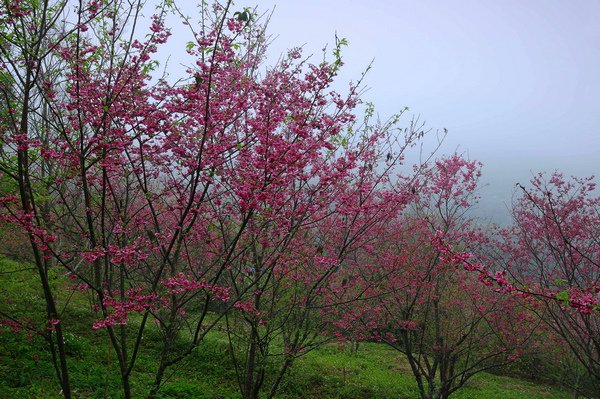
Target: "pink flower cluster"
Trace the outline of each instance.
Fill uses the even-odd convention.
[[[211,294],[215,298],[226,303],[230,297],[229,288],[207,283],[206,281],[198,281],[185,275],[183,272],[179,272],[178,274],[162,282],[162,285],[169,289],[169,294],[178,294],[200,290],[204,290]]]

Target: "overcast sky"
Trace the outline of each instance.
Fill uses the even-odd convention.
[[[373,68],[367,76],[366,84],[370,89],[364,98],[374,102],[383,118],[407,106],[433,129],[448,128],[449,134],[444,149],[448,153],[456,149],[485,164],[484,181],[490,184],[483,191],[482,212],[503,213],[505,202],[510,202],[515,182],[527,182],[534,171],[561,169],[567,174],[585,175],[598,174],[600,165],[600,1],[587,0],[486,0],[427,0],[411,1],[363,0],[291,1],[254,0],[259,12],[274,9],[269,31],[275,38],[271,50],[273,57],[296,45],[304,45],[305,51],[319,56],[324,44],[333,44],[335,33],[348,39],[350,45],[344,51],[345,67],[339,81],[355,80],[373,59]]]

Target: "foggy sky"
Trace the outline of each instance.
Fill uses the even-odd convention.
[[[526,183],[536,171],[561,169],[566,174],[585,175],[598,174],[600,139],[600,2],[588,0],[467,1],[310,0],[302,1],[280,0],[255,0],[259,12],[274,9],[268,31],[275,36],[270,52],[274,59],[288,48],[304,44],[305,54],[314,54],[318,62],[324,45],[333,46],[335,34],[348,39],[349,45],[343,52],[345,67],[338,79],[343,89],[348,81],[357,79],[370,62],[375,60],[365,82],[370,89],[363,98],[374,103],[383,119],[407,106],[433,129],[446,128],[450,131],[442,151],[448,153],[456,150],[484,163],[482,201],[479,213],[501,219],[505,214],[505,204],[510,204],[515,182]]]

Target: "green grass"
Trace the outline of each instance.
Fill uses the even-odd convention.
[[[572,394],[567,393],[545,385],[542,385],[505,376],[498,376],[484,373],[478,376],[474,376],[467,386],[455,393],[452,397],[454,399],[484,399],[489,398],[518,399],[551,399],[572,398]]]
[[[337,345],[331,345],[315,351],[299,361],[285,387],[289,392],[282,392],[281,398],[337,398],[342,399],[393,398],[406,399],[419,397],[417,386],[412,376],[408,363],[403,356],[394,350],[381,344],[371,343],[362,343],[358,352],[353,354]],[[572,398],[569,394],[554,388],[513,378],[483,373],[467,382],[466,386],[450,397],[458,399],[561,399]],[[289,388],[295,385],[295,389]]]
[[[404,359],[394,351],[380,344],[362,344],[358,352],[352,354],[337,345],[329,345],[314,351],[299,360],[293,367],[282,385],[279,397],[283,399],[302,398],[372,399],[385,398],[418,398],[418,393],[416,385]],[[170,375],[161,391],[161,398],[239,398],[234,375],[221,337],[210,336],[181,366],[182,370]],[[2,336],[0,364],[2,379],[0,383],[0,397],[21,398],[61,398],[53,380],[53,373],[49,361],[37,345],[26,346],[18,337]],[[106,367],[111,361],[108,349],[90,345],[86,336],[76,338],[80,341],[76,354],[71,356],[71,375],[77,398],[116,398],[120,396],[117,366],[113,356],[107,385]],[[452,397],[459,399],[492,399],[496,398],[513,399],[555,399],[570,398],[569,394],[547,386],[543,386],[513,378],[482,373],[477,376]],[[147,353],[139,359],[139,370],[134,377],[134,392],[141,397],[152,380],[153,353]],[[32,360],[34,354],[41,355],[41,360]]]
[[[418,398],[418,391],[407,362],[401,354],[382,344],[362,343],[358,351],[351,354],[349,349],[336,344],[327,345],[308,354],[296,362],[283,382],[278,397],[282,399],[318,398],[347,399]],[[109,347],[105,332],[90,330],[93,319],[85,309],[89,306],[84,296],[73,296],[64,321],[66,346],[69,356],[70,374],[75,398],[121,398],[117,360]],[[214,330],[189,357],[169,372],[160,393],[162,399],[175,398],[214,399],[239,398],[235,376],[228,354],[228,346],[223,333]],[[23,399],[35,398],[46,399],[61,398],[45,343],[38,337],[28,337],[10,332],[0,332],[0,398]],[[482,373],[451,397],[457,399],[568,399],[570,394],[548,386],[539,385],[518,379]],[[0,258],[0,310],[22,316],[43,317],[43,300],[36,288],[36,280],[32,271],[20,271],[24,265]],[[134,398],[144,397],[152,381],[158,358],[157,331],[151,326],[144,336],[145,343],[132,378]],[[62,284],[58,276],[54,284]],[[138,321],[133,317],[132,325]]]
[[[329,345],[314,351],[299,360],[292,370],[290,377],[282,390],[282,398],[365,398],[414,398],[418,396],[417,388],[412,377],[403,368],[407,365],[395,352],[380,344],[364,343],[357,352],[353,353],[338,345]]]

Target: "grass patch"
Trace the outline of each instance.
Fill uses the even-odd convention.
[[[385,345],[373,343],[361,343],[358,351],[350,352],[349,348],[333,344],[318,349],[297,360],[282,383],[278,398],[285,399],[307,398],[322,399],[407,399],[418,398],[418,390],[408,364],[402,355]],[[122,398],[121,389],[116,357],[109,345],[105,331],[93,331],[94,314],[90,312],[88,299],[79,293],[75,293],[66,309],[64,320],[65,337],[74,397],[84,399]],[[226,339],[222,332],[214,330],[186,359],[167,372],[164,384],[160,391],[160,398],[235,399],[240,397]],[[37,398],[48,399],[61,398],[50,357],[43,339],[5,331],[0,333],[0,398],[23,399]],[[44,320],[44,303],[39,291],[35,271],[21,263],[0,258],[0,311],[35,320]],[[570,394],[548,386],[531,383],[520,379],[482,373],[451,397],[457,399],[568,399]],[[136,363],[131,382],[134,398],[144,398],[153,380],[159,356],[159,333],[155,325],[149,324],[144,336],[143,349]],[[129,328],[134,329],[140,319],[133,316]],[[53,278],[53,284],[61,285],[61,275]]]

